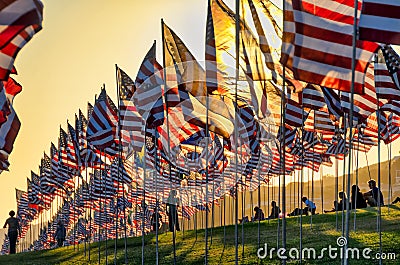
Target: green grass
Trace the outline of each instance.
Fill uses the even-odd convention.
[[[84,253],[84,244],[80,245],[78,250],[70,246],[52,250],[32,252],[0,257],[0,264],[98,264],[98,243],[90,244],[91,252],[91,261],[88,260],[88,252]],[[316,249],[318,254],[321,249],[330,245],[337,247],[336,240],[341,234],[341,213],[339,217],[339,232],[335,228],[335,213],[317,215],[312,217],[312,229],[310,225],[310,217],[303,217],[303,247],[312,247]],[[376,209],[369,208],[365,210],[358,210],[356,218],[357,231],[353,231],[354,218],[352,213],[351,220],[351,229],[349,247],[362,249],[367,247],[372,249],[371,254],[379,251],[379,237],[376,231]],[[177,232],[176,244],[177,264],[204,264],[204,230],[198,230],[196,239],[196,231]],[[226,226],[226,239],[224,247],[224,227],[214,228],[212,232],[212,245],[209,241],[209,264],[234,264],[235,258],[235,226]],[[384,261],[383,264],[400,264],[400,208],[393,206],[389,215],[386,206],[382,211],[382,243],[383,252],[397,253],[395,261]],[[244,227],[244,255],[242,255],[241,235],[242,235],[241,225],[239,225],[239,264],[280,264],[280,260],[275,255],[273,259],[265,259],[261,260],[257,257],[258,241],[258,223],[246,223]],[[173,264],[173,254],[172,233],[159,235],[159,264]],[[267,243],[269,249],[277,245],[277,220],[261,222],[260,229],[261,244]],[[298,248],[300,242],[299,219],[295,217],[287,218],[287,248]],[[141,264],[141,238],[129,238],[127,242],[128,258],[129,264]],[[145,264],[155,264],[155,234],[145,236]],[[330,259],[326,253],[325,258],[321,260],[304,260],[302,264],[340,264],[340,259]],[[117,264],[124,264],[124,239],[117,242]],[[114,240],[108,240],[108,263],[114,264]],[[105,242],[100,242],[100,263],[105,265]],[[361,259],[359,260],[351,260],[349,264],[377,264],[377,261]],[[295,260],[288,260],[287,264],[300,264]]]

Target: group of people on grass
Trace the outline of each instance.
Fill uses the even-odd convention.
[[[377,186],[376,180],[372,179],[368,181],[368,183],[370,190],[364,193],[362,193],[357,185],[353,185],[351,189],[351,200],[349,203],[350,209],[360,209],[365,208],[368,206],[375,207],[379,205],[382,206],[384,205],[384,201],[383,194]],[[266,218],[264,218],[264,214],[261,208],[260,209],[257,205],[254,209],[255,214],[251,221],[255,221],[269,219],[274,219],[280,217],[281,211],[276,202],[272,200],[271,205],[271,214]],[[306,207],[302,208],[295,208],[288,216],[308,215],[312,215],[316,214],[316,207],[315,203],[306,197],[302,197],[302,201]],[[339,201],[334,200],[334,207],[330,210],[324,210],[325,213],[346,210],[347,198],[345,192],[342,191],[338,193]],[[391,203],[394,204],[400,201],[400,197],[398,197]],[[244,222],[249,219],[244,218],[239,221]]]
[[[368,206],[375,207],[379,205],[382,206],[384,205],[384,201],[383,194],[377,186],[375,180],[371,179],[368,183],[370,189],[368,192],[362,193],[357,185],[353,185],[351,189],[351,200],[349,201],[349,205],[350,209],[360,209],[365,208]],[[338,195],[340,200],[338,201],[334,200],[334,206],[331,210],[327,210],[323,212],[332,212],[345,210],[347,206],[346,207],[348,199],[345,192],[341,191]]]

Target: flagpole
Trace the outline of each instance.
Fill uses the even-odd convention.
[[[379,110],[379,93],[377,93],[377,111],[378,131],[378,182],[378,186],[379,190],[377,204],[378,202],[377,208],[378,212],[377,219],[377,229],[379,237],[379,253],[382,253],[382,243],[381,222],[381,204],[384,202],[381,202],[381,197],[380,195],[382,191],[381,190],[381,161],[380,156],[381,158],[380,145],[381,136],[380,133],[381,133],[380,128],[380,121],[381,113]],[[381,265],[382,263],[382,255],[379,255],[379,264]],[[377,54],[375,54],[375,61],[377,61]]]
[[[356,62],[355,60],[356,54],[356,49],[357,27],[358,1],[359,0],[354,0],[354,18],[353,23],[352,46],[352,52],[351,75],[350,99],[349,127],[350,129],[349,136],[349,161],[347,181],[347,194],[350,194],[351,176],[350,177],[351,169],[351,161],[352,139],[353,116],[354,96],[355,70],[355,66]],[[349,200],[346,200],[346,220],[345,237],[348,243],[349,241],[349,233],[350,211],[350,205]],[[344,260],[344,265],[348,265],[348,258],[346,254]],[[347,253],[348,245],[347,247],[347,243],[344,247],[345,254]],[[379,142],[379,135],[378,140]]]
[[[115,214],[115,229],[114,250],[114,264],[116,264],[117,245],[118,235],[118,202],[120,182],[120,159],[122,154],[121,141],[121,134],[120,113],[120,98],[118,76],[118,68],[117,64],[115,64],[116,74],[116,84],[118,107],[118,124],[117,122],[118,130],[118,138],[119,140],[118,145],[118,149],[119,157],[118,157],[114,159],[118,159],[117,180],[117,201],[116,201],[114,210]]]
[[[155,209],[156,219],[156,259],[156,265],[160,264],[159,263],[159,241],[158,243],[159,237],[159,216],[158,210],[159,206],[158,199],[158,176],[157,167],[154,174],[155,178],[156,198],[156,205]],[[158,163],[157,159],[158,157],[157,153],[158,147],[157,142],[158,136],[159,138],[157,129],[155,129],[155,133],[156,137],[155,146],[156,153],[155,154],[155,165],[159,164]]]
[[[102,202],[101,198],[102,196],[100,194],[99,199],[99,211],[98,232],[98,264],[100,264],[101,260],[101,255],[100,244],[101,246],[100,237],[100,232],[102,224],[102,218],[101,220],[102,212]],[[100,176],[99,174],[100,180],[100,185],[102,188],[102,164],[100,167]],[[100,160],[102,156],[102,153],[99,149],[100,153]]]
[[[346,169],[346,156],[344,156],[343,159],[343,164],[342,183],[342,190],[343,192],[345,191]],[[342,224],[341,229],[343,238],[344,236],[345,238],[345,217],[346,217],[344,213],[347,208],[343,207],[342,207],[341,211],[341,215],[342,221],[341,219]],[[344,125],[344,135],[345,145],[347,142],[347,125],[346,114],[345,112],[343,117]],[[348,151],[350,157],[350,149],[351,151],[350,147],[348,150]],[[351,139],[349,137],[349,144]],[[344,259],[342,262],[344,263]],[[349,167],[350,169],[350,164]]]
[[[236,150],[235,151],[235,191],[236,195],[235,202],[235,265],[238,265],[238,206],[238,149],[237,151],[238,143],[238,116],[237,118],[238,112],[238,91],[239,69],[240,43],[240,0],[235,0],[235,7],[236,11],[235,14],[235,45],[236,49],[235,59],[236,57],[235,64],[236,62],[235,68],[236,72],[235,79],[235,108],[234,131],[234,141]]]
[[[300,194],[301,200],[300,198],[301,201],[303,196],[304,198],[304,166],[303,168],[304,162],[304,152],[305,154],[304,145],[304,116],[303,93],[301,93],[301,103],[302,101],[301,108],[301,117],[302,121],[301,126],[301,131],[302,135],[301,140],[301,158],[300,156],[301,161],[301,165],[300,170],[301,170],[300,175]],[[303,214],[303,210],[300,211],[300,209],[304,209],[301,207],[299,207],[299,223],[300,229],[299,233],[300,235],[299,244],[300,264],[302,264],[302,260],[303,256],[302,257],[303,243],[303,217],[302,219]],[[299,200],[299,206],[301,203]]]
[[[334,133],[338,136],[337,140],[338,142],[335,151],[335,201],[338,201],[338,195],[339,175],[338,177],[339,171],[339,163],[338,159],[339,145],[340,135],[339,128],[336,124],[335,129],[336,130],[338,130]],[[338,231],[338,207],[335,207],[335,219],[336,231]],[[343,209],[343,204],[342,207]],[[345,142],[344,143],[345,145]]]
[[[283,149],[283,156],[282,154],[283,160],[283,172],[282,195],[282,214],[283,212],[282,219],[282,248],[286,250],[286,239],[287,235],[286,226],[286,179],[285,181],[286,175],[285,146],[284,144],[282,145]],[[282,129],[283,135],[285,135],[286,113],[286,73],[285,69],[286,65],[284,63],[283,66],[283,72],[282,74],[283,82],[281,94],[281,98],[282,120]],[[283,14],[284,18],[283,21],[285,21],[285,12],[286,14],[285,4],[283,4]],[[283,32],[285,32],[285,23],[283,23]],[[282,264],[286,264],[286,259],[282,260]],[[279,218],[278,221],[279,223]]]
[[[351,208],[354,212],[354,224],[353,228],[355,232],[356,230],[356,220],[357,206],[356,197],[353,198],[352,199],[350,194],[347,195],[347,200],[350,200],[351,198],[351,204],[350,206]],[[359,178],[359,148],[358,148],[356,154],[356,170],[355,174],[356,178],[356,184],[355,184],[358,188]],[[354,194],[356,195],[357,190],[354,190]],[[360,136],[360,132],[358,132],[359,137]],[[358,147],[359,147],[360,143],[358,143]],[[343,208],[343,203],[342,206]]]
[[[121,85],[118,78],[118,68],[117,64],[115,64],[116,72],[116,78],[118,105],[118,134],[119,142],[118,147],[119,151],[118,166],[118,188],[119,190],[120,180],[120,168],[122,161],[122,152],[121,129],[122,131],[121,124],[121,95],[120,93]],[[127,247],[126,226],[125,205],[125,192],[124,185],[122,182],[123,192],[123,198],[124,222],[124,261],[126,265],[127,263]],[[117,199],[117,206],[116,210],[117,214],[116,219],[116,229],[115,227],[116,233],[115,239],[114,256],[114,264],[116,264],[117,245],[118,235],[117,231],[118,223],[118,196]]]
[[[141,204],[142,216],[142,223],[141,227],[142,231],[141,236],[142,240],[141,251],[141,264],[144,265],[144,258],[145,236],[145,205],[146,205],[145,201],[146,195],[145,190],[146,184],[145,186],[146,180],[146,173],[147,175],[146,168],[146,146],[145,144],[144,156],[143,175],[143,187]],[[145,135],[146,137],[147,129],[147,122],[145,125]],[[155,166],[156,170],[157,170],[156,164]],[[157,140],[158,139],[154,140],[157,141]],[[157,154],[157,149],[156,152]]]
[[[166,110],[167,134],[168,142],[167,140],[168,153],[170,154],[171,150],[170,143],[170,134],[169,125],[168,104],[168,96],[167,89],[168,91],[167,82],[167,76],[165,62],[166,61],[165,54],[165,43],[164,22],[162,18],[161,20],[162,34],[163,47],[162,51],[163,57],[163,62],[164,84],[164,93],[166,106]],[[176,264],[176,234],[175,223],[176,221],[177,223],[175,211],[174,213],[174,217],[170,219],[174,220],[173,225],[174,225],[172,233],[173,243],[173,259],[174,265]],[[169,169],[169,179],[171,182],[171,162],[169,157],[168,161]],[[157,166],[156,169],[157,171]]]

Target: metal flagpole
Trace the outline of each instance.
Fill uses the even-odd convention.
[[[239,67],[240,45],[240,0],[235,0],[235,42],[236,52],[235,56],[236,60],[235,71],[236,71],[235,80],[235,108],[234,131],[234,141],[236,150],[235,153],[235,193],[236,197],[235,200],[235,265],[238,265],[238,206],[238,165],[238,152],[237,148],[238,144],[238,116],[237,118],[238,112],[238,91]]]
[[[356,60],[355,62],[356,51],[357,23],[358,4],[358,0],[354,0],[354,16],[353,27],[352,46],[353,50],[352,51],[352,62],[351,67],[352,65],[351,77],[350,98],[350,102],[349,125],[349,158],[347,182],[347,194],[351,193],[350,192],[351,178],[350,172],[351,174],[351,159],[352,141],[353,117],[354,95],[355,69]],[[348,243],[349,241],[349,233],[350,211],[350,205],[349,200],[346,200],[346,220],[345,237]],[[344,260],[344,265],[348,265],[348,258],[345,254]],[[348,246],[347,244],[343,247],[346,254],[347,252]]]
[[[101,196],[100,194],[99,203],[99,213],[98,236],[98,263],[99,265],[101,261],[100,242],[100,233],[102,221],[102,213],[101,215],[102,209],[102,203]],[[102,185],[102,165],[100,165],[100,182]],[[101,161],[102,154],[101,150],[100,153],[100,159]]]
[[[339,146],[337,144],[335,151],[335,201],[338,201],[338,191],[339,167],[338,162],[339,164],[338,157],[338,148]],[[335,208],[335,219],[336,231],[338,231],[338,210],[336,206]],[[336,127],[338,136],[340,136],[339,129],[337,125]],[[339,138],[338,139],[339,141]],[[343,209],[343,206],[342,207]]]
[[[350,198],[352,199],[351,203],[352,203],[352,208],[354,212],[354,228],[353,226],[354,231],[356,231],[356,227],[357,205],[357,200],[356,202],[357,196],[356,197],[357,191],[357,189],[354,189],[354,195],[355,195],[353,199],[350,194],[347,194],[347,200],[350,200]],[[358,188],[359,178],[359,150],[357,150],[356,161],[356,174],[355,172],[356,178],[356,184],[355,184]],[[360,139],[360,130],[358,133]],[[360,144],[359,142],[358,146]],[[343,208],[343,203],[342,206]]]
[[[378,197],[377,204],[377,212],[378,210],[377,217],[377,230],[379,237],[379,253],[382,253],[382,243],[381,222],[381,204],[384,204],[381,200],[381,196],[380,195],[382,191],[381,190],[381,162],[380,158],[381,154],[380,149],[380,143],[381,137],[380,132],[381,134],[380,127],[380,123],[381,113],[379,110],[379,94],[377,94],[377,110],[378,136],[378,147],[377,145],[378,151],[378,184],[379,192],[377,196]],[[382,255],[379,255],[379,264],[381,265],[382,263]],[[377,54],[375,54],[375,61],[377,61]]]
[[[145,207],[146,205],[145,200],[146,174],[147,176],[146,167],[146,146],[145,146],[144,150],[144,154],[143,173],[143,187],[141,204],[142,214],[141,237],[142,241],[141,248],[141,264],[144,265],[144,258],[145,238]],[[145,137],[147,133],[147,122],[145,125]],[[157,155],[157,150],[155,150],[155,155]],[[155,164],[155,169],[157,172],[157,167]],[[157,141],[157,139],[154,140]]]
[[[91,257],[91,250],[90,243],[92,236],[92,211],[93,201],[91,200],[92,190],[92,185],[90,185],[89,190],[89,202],[90,200],[89,208],[89,236],[88,253],[88,259],[90,263]],[[92,169],[92,176],[93,178],[94,171],[93,166]],[[86,166],[87,164],[87,157],[86,159]],[[101,167],[101,163],[100,161],[100,165]],[[101,159],[100,160],[101,162]]]
[[[167,76],[165,64],[166,59],[165,56],[165,45],[164,40],[165,42],[164,31],[164,24],[163,19],[161,19],[162,35],[162,39],[163,43],[162,48],[163,46],[162,52],[163,50],[163,63],[164,83],[164,93],[166,105],[166,109],[167,115],[166,114],[167,130],[167,136],[168,140],[167,143],[169,155],[171,153],[170,140],[169,119],[168,111],[168,107],[167,90],[168,90],[167,83]],[[176,234],[175,223],[179,220],[174,220],[176,219],[176,215],[175,212],[173,218],[171,218],[174,222],[173,221],[174,227],[172,232],[173,246],[173,255],[174,265],[176,264]],[[170,158],[168,162],[169,166],[169,180],[171,181],[172,176],[171,175],[171,163]]]
[[[302,116],[301,131],[302,135],[301,140],[301,154],[300,158],[301,160],[301,164],[300,171],[301,169],[300,176],[300,201],[304,195],[304,166],[303,168],[304,162],[304,152],[305,154],[304,145],[304,106],[305,105],[301,104],[301,118]],[[299,224],[300,229],[299,234],[300,239],[299,244],[299,254],[300,264],[302,264],[302,259],[303,239],[303,226],[302,228],[303,222],[303,218],[302,220],[303,212],[302,207],[299,207]],[[301,93],[302,101],[300,102],[303,102],[303,93]],[[299,202],[299,206],[300,206],[301,202]]]
[[[346,156],[344,155],[343,161],[343,165],[342,184],[342,190],[344,193],[345,189],[346,169]],[[341,219],[342,227],[341,225],[342,236],[345,236],[345,216],[344,211],[345,213],[345,207],[342,207],[341,212],[342,221]],[[346,114],[345,112],[343,117],[344,125],[344,137],[345,145],[347,142],[347,135],[346,137],[347,128],[346,123],[347,125]],[[349,147],[348,151],[349,155],[349,160],[350,158],[350,156],[351,150]],[[349,143],[351,141],[350,137],[349,139]],[[343,260],[342,262],[344,262]],[[350,166],[349,167],[350,169]]]
[[[104,183],[103,187],[104,191],[103,190],[104,198],[104,205],[103,203],[105,217],[106,223],[105,221],[106,226],[104,230],[102,231],[105,231],[105,252],[106,264],[108,264],[108,232],[107,225],[108,217],[107,219],[108,213],[106,201],[106,194],[107,182],[106,178],[103,183]],[[104,171],[102,172],[106,172],[106,167],[107,163],[105,163]],[[106,155],[104,150],[103,148],[104,156]],[[103,180],[103,175],[102,178]]]
[[[144,265],[144,204],[146,181],[146,173],[147,175],[146,168],[147,168],[146,163],[147,158],[146,157],[147,149],[146,142],[146,138],[145,139],[145,143],[143,151],[143,197],[141,201],[141,206],[143,210],[142,223],[142,254],[141,259],[142,265]],[[147,123],[145,123],[144,128],[144,132],[145,138],[147,134]],[[136,209],[135,217],[136,219],[137,211],[137,207],[134,208]],[[136,187],[136,192],[138,189],[138,184]],[[136,228],[136,230],[136,235],[138,232]],[[135,196],[139,197],[137,192],[137,195]],[[143,201],[143,205],[142,203]]]
[[[114,251],[114,264],[116,264],[117,249],[118,231],[118,199],[119,193],[118,195],[120,184],[120,169],[122,153],[121,138],[121,113],[120,99],[121,101],[120,94],[120,83],[118,80],[118,68],[117,64],[115,64],[116,74],[116,88],[117,92],[118,108],[118,140],[119,138],[118,149],[119,157],[115,158],[118,160],[118,164],[117,181],[118,182],[117,187],[117,200],[115,210],[115,230]]]
[[[159,263],[159,219],[159,215],[158,210],[159,206],[158,201],[158,180],[157,182],[158,177],[158,173],[157,169],[156,169],[154,174],[155,178],[156,199],[156,206],[155,210],[156,218],[156,232],[155,230],[156,236],[156,265],[160,264]],[[158,146],[157,145],[158,133],[157,129],[155,129],[155,133],[156,137],[155,146],[156,153],[155,154],[155,162],[156,166],[158,162],[157,160],[158,156],[157,155]]]
[[[388,204],[387,202],[388,210],[388,214],[390,214],[390,204],[392,200],[392,182],[391,175],[392,153],[392,135],[391,133],[389,134],[390,140],[390,141],[388,149]],[[390,121],[390,128],[392,128],[392,118]]]
[[[323,166],[321,163],[320,174],[320,190],[321,200],[321,204],[322,208],[321,209],[321,213],[325,212],[324,211],[324,188],[323,190],[324,183]]]

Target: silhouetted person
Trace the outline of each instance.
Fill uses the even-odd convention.
[[[312,215],[315,215],[316,211],[316,207],[315,203],[314,203],[306,197],[304,197],[302,198],[303,204],[304,202],[306,206],[303,210],[303,214],[308,214],[309,211]]]
[[[55,238],[57,241],[57,245],[58,247],[62,247],[64,243],[66,235],[66,229],[62,221],[59,221],[58,224],[57,229],[55,234]]]
[[[168,209],[167,214],[168,214],[169,228],[169,229],[172,233],[174,230],[175,227],[176,229],[176,231],[180,231],[178,217],[178,213],[177,208],[179,204],[179,199],[178,201],[176,190],[171,190],[168,197],[166,205]]]
[[[14,217],[15,215],[15,213],[12,209],[9,213],[10,216],[6,221],[3,227],[4,228],[6,228],[8,225],[8,236],[10,244],[10,249],[9,253],[11,254],[15,254],[16,252],[16,243],[18,235],[21,231],[20,232],[20,227],[18,219]]]
[[[265,219],[265,216],[262,210],[262,209],[257,206],[254,209],[255,214],[253,220],[254,221],[261,221]]]
[[[342,190],[338,195],[340,199],[340,202],[334,201],[334,208],[331,210],[324,210],[325,213],[339,211],[345,210],[346,208],[347,199],[345,194]]]
[[[278,207],[276,201],[272,201],[271,204],[271,212],[268,218],[268,219],[272,219],[279,218],[279,215],[281,212],[280,208]]]
[[[379,188],[376,185],[376,181],[372,179],[368,181],[369,188],[372,189],[364,194],[364,198],[370,206],[375,207],[373,206],[378,206],[378,202],[382,207],[384,204],[383,195]]]
[[[366,208],[367,206],[367,204],[362,193],[361,193],[359,188],[357,185],[353,185],[352,187],[351,196],[351,201],[352,209],[357,209]]]
[[[152,226],[152,229],[155,233],[158,228],[158,232],[159,231],[162,225],[162,217],[158,210],[157,212],[155,208],[151,217],[151,218],[150,222]],[[158,219],[157,217],[158,215]]]

